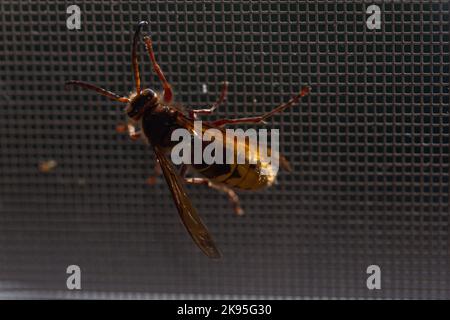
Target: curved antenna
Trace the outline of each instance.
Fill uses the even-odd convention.
[[[139,68],[138,62],[137,51],[137,47],[139,39],[139,35],[141,30],[144,25],[148,25],[148,21],[140,21],[136,27],[133,40],[132,51],[132,62],[134,79],[135,79],[136,94],[139,95],[141,90],[141,84]]]
[[[82,88],[94,91],[115,101],[124,102],[122,103],[127,103],[131,100],[127,97],[123,97],[117,94],[107,90],[91,84],[85,82],[74,80],[70,80],[72,81],[67,81],[65,84],[65,88],[68,89],[70,85],[71,86],[78,86]]]

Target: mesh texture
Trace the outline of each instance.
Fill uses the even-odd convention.
[[[448,176],[449,154],[449,1],[223,1],[75,1],[81,8],[82,30],[66,29],[67,8],[73,1],[0,1],[0,258],[0,295],[5,297],[154,298],[194,297],[393,298],[450,298]],[[219,262],[207,260],[195,246],[181,224],[165,183],[161,180],[153,187],[144,182],[153,170],[153,156],[149,147],[114,131],[117,124],[125,119],[118,104],[81,90],[63,91],[63,83],[70,79],[85,80],[124,95],[133,88],[130,55],[133,26],[140,20],[151,21],[146,30],[152,35],[157,58],[175,89],[176,100],[188,106],[203,107],[216,101],[222,80],[230,81],[228,100],[211,118],[257,115],[287,100],[307,83],[313,92],[298,105],[273,118],[268,127],[280,128],[283,152],[293,165],[294,173],[280,173],[277,185],[268,190],[240,194],[246,216],[236,218],[225,196],[204,187],[187,187],[194,203],[212,233],[225,258]],[[66,291],[66,266],[75,264],[82,268],[82,291],[75,293]],[[142,46],[140,58],[143,86],[161,89]],[[367,265],[378,264],[382,271],[382,290],[366,289]],[[382,30],[368,30],[366,8],[375,2],[382,10]],[[59,165],[47,174],[38,171],[38,162],[54,159]]]

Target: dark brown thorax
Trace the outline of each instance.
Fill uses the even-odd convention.
[[[151,109],[146,109],[142,117],[141,124],[145,136],[150,140],[152,144],[158,145],[165,149],[170,149],[179,142],[176,141],[171,141],[171,136],[173,131],[182,127],[177,122],[178,117],[183,116],[180,111],[174,108],[160,104],[157,105],[157,106]]]

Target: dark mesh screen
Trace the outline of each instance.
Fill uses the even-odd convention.
[[[449,155],[449,1],[307,1],[33,1],[1,0],[0,11],[0,297],[133,297],[156,298],[192,297],[395,298],[450,298],[448,177]],[[204,107],[217,99],[222,80],[230,81],[228,100],[212,118],[256,115],[288,100],[302,85],[309,84],[313,92],[297,106],[273,118],[269,126],[281,130],[283,152],[293,165],[294,173],[280,173],[277,185],[265,191],[240,194],[246,216],[236,218],[225,196],[204,187],[188,187],[189,194],[224,254],[223,261],[210,261],[196,248],[181,224],[164,181],[150,187],[145,181],[152,172],[154,159],[149,147],[114,131],[117,124],[125,119],[119,104],[82,90],[63,91],[63,83],[70,79],[84,80],[124,94],[132,89],[130,54],[133,26],[141,19],[149,20],[157,57],[176,92],[178,101],[188,106]],[[82,291],[72,293],[66,289],[66,266],[75,264],[82,268]],[[161,89],[142,46],[140,62],[144,85]],[[382,8],[382,30],[368,30],[366,8],[375,2]],[[368,290],[366,268],[373,263],[382,267],[382,290]],[[81,6],[82,30],[66,29],[67,7],[73,3]],[[59,165],[49,173],[39,172],[38,163],[53,159]]]

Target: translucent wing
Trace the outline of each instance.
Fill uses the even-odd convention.
[[[220,251],[216,247],[210,234],[206,227],[201,220],[196,210],[193,206],[183,186],[183,184],[179,175],[170,161],[166,157],[161,149],[157,146],[153,145],[154,150],[170,190],[179,213],[180,217],[195,243],[208,257],[217,259],[221,257]]]

